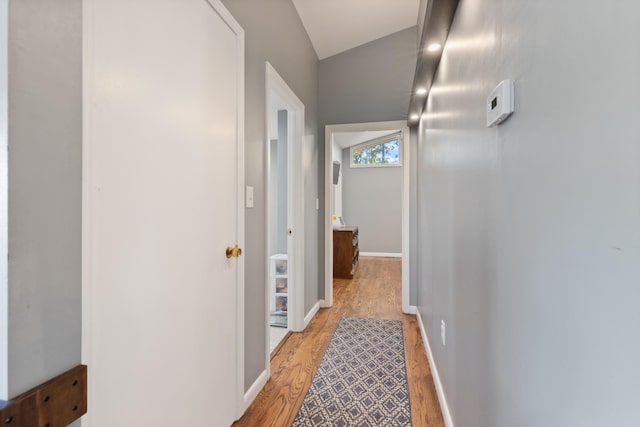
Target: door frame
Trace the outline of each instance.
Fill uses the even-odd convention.
[[[93,6],[97,0],[83,0],[82,24],[83,40],[83,105],[82,205],[82,296],[81,359],[83,364],[93,367],[92,334],[93,277],[94,273],[93,262],[93,208],[92,197],[93,179],[91,163],[92,153],[92,124],[91,97],[88,88],[95,70],[92,64]],[[238,59],[236,84],[237,114],[236,128],[237,136],[237,240],[240,247],[245,248],[245,133],[244,129],[245,119],[245,35],[243,29],[223,4],[221,0],[201,0],[207,2],[235,35]],[[237,262],[236,305],[236,318],[237,330],[235,347],[237,363],[234,396],[234,411],[236,419],[240,418],[246,409],[244,404],[245,304],[245,266],[244,257],[238,257]],[[93,425],[91,406],[89,399],[89,409],[82,422],[85,427]],[[88,381],[88,395],[92,395],[92,383]]]
[[[270,63],[265,61],[265,142],[264,147],[266,151],[265,180],[265,223],[266,235],[265,254],[269,257],[271,240],[270,223],[271,217],[270,212],[271,196],[269,187],[270,177],[270,137],[269,112],[273,95],[278,96],[279,100],[285,105],[288,112],[288,128],[289,136],[287,146],[287,161],[288,165],[287,182],[287,195],[288,227],[292,232],[288,239],[288,273],[293,285],[288,287],[288,330],[296,332],[304,330],[304,188],[304,182],[302,170],[303,137],[304,131],[305,107],[302,102]],[[269,293],[270,289],[270,263],[267,262],[265,273],[266,292],[265,305],[265,369],[270,376],[270,319],[269,315],[270,305]]]
[[[325,297],[320,306],[330,308],[333,304],[333,230],[332,218],[334,207],[333,169],[333,133],[338,132],[388,131],[401,130],[403,135],[402,157],[403,161],[402,210],[402,312],[409,314],[416,314],[416,307],[410,305],[410,224],[409,220],[410,204],[410,131],[406,121],[399,121],[372,122],[329,125],[325,125],[325,234]]]

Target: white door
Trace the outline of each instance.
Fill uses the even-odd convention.
[[[89,0],[85,2],[85,254],[83,358],[89,367],[89,409],[85,425],[93,427],[160,426],[228,426],[236,419],[242,380],[242,258],[226,258],[225,248],[243,243],[242,175],[243,32],[217,0]]]

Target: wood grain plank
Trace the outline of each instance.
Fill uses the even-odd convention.
[[[39,385],[9,401],[0,411],[0,424],[10,427],[64,427],[81,417],[87,410],[87,365],[79,365],[46,382]]]

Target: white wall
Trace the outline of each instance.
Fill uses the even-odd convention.
[[[638,104],[640,65],[640,3],[634,0],[596,1],[461,0],[420,128],[418,150],[418,192],[420,271],[419,306],[456,427],[569,426],[633,426],[640,418],[637,399],[640,383],[638,327],[640,323],[640,126]],[[485,98],[498,82],[507,77],[515,80],[516,112],[498,128],[485,128]],[[447,345],[440,343],[440,320],[446,321]]]

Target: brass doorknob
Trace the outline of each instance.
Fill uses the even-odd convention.
[[[236,258],[242,255],[242,249],[237,246],[239,245],[235,245],[233,248],[229,247],[226,248],[226,257],[229,258],[234,257]]]

